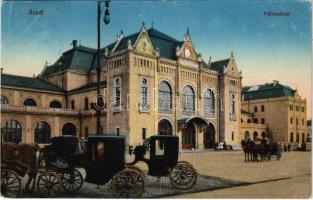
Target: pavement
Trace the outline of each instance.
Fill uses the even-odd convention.
[[[186,152],[180,153],[179,160],[184,160],[190,162],[197,171],[199,175],[196,185],[191,189],[182,191],[174,188],[170,183],[168,177],[162,177],[159,181],[156,177],[146,176],[145,183],[145,190],[143,198],[309,198],[311,194],[311,152],[297,152],[283,153],[282,159],[278,161],[274,159],[265,162],[253,163],[244,162],[244,156],[242,151],[217,151],[196,151],[194,152]],[[84,182],[83,187],[77,193],[71,194],[62,192],[58,197],[73,198],[114,198],[111,188],[110,182],[103,186],[98,186]],[[147,171],[147,167],[145,163],[136,164],[145,171]],[[36,197],[36,195],[24,194],[23,197]],[[81,169],[82,173],[84,177],[84,170]]]

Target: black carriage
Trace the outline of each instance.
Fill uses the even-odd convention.
[[[150,154],[149,159],[145,157],[146,152],[146,148],[143,146],[137,146],[134,151],[135,157],[134,162],[128,163],[128,167],[133,166],[138,162],[141,161],[145,162],[148,166],[148,175],[156,177],[168,176],[171,184],[176,188],[184,190],[189,189],[194,186],[197,180],[197,173],[191,164],[185,161],[178,161],[179,149],[179,138],[176,136],[160,135],[155,136],[150,136]]]
[[[136,169],[132,169],[125,167],[125,139],[123,136],[107,135],[92,135],[88,137],[86,145],[85,152],[81,153],[77,153],[76,149],[78,142],[76,137],[72,136],[61,136],[52,139],[52,145],[44,151],[43,158],[45,161],[45,168],[58,175],[64,189],[69,192],[76,192],[82,187],[83,181],[94,184],[100,185],[104,185],[112,179],[112,190],[117,197],[134,198],[139,197],[143,194],[144,188],[144,176]],[[45,183],[41,185],[43,189],[49,188],[54,183],[46,181]],[[76,168],[84,168],[86,174],[85,181],[81,174]]]
[[[282,156],[283,148],[280,144],[276,143],[270,143],[265,145],[267,146],[265,147],[268,158],[270,160],[272,156],[276,157],[277,160],[280,160]]]

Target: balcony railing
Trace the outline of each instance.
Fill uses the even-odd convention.
[[[72,115],[78,114],[78,111],[72,110],[73,109],[55,108],[41,108],[30,106],[15,106],[4,104],[2,104],[1,106],[0,104],[1,112],[27,112],[44,113],[56,113],[63,114],[74,114]]]
[[[265,129],[266,128],[266,124],[252,123],[241,123],[241,127],[246,128],[258,128]]]

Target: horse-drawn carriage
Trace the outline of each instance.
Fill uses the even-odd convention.
[[[282,152],[283,150],[281,145],[275,142],[271,142],[268,140],[263,139],[258,141],[253,141],[249,139],[250,140],[244,141],[244,139],[241,143],[245,156],[245,161],[252,162],[256,161],[271,160],[272,157],[275,156],[277,160],[281,160]]]
[[[38,194],[43,197],[52,197],[59,193],[62,189],[69,192],[76,192],[82,187],[83,181],[99,185],[103,185],[111,181],[113,193],[118,197],[131,198],[138,198],[143,194],[145,183],[145,175],[140,169],[134,165],[140,159],[148,164],[149,168],[149,175],[160,177],[169,175],[171,183],[178,189],[186,189],[190,188],[196,183],[197,177],[197,173],[189,163],[185,162],[178,162],[178,137],[174,136],[151,136],[151,144],[150,159],[143,158],[146,149],[143,145],[135,148],[137,152],[135,161],[131,163],[126,163],[125,156],[125,139],[123,136],[103,135],[93,135],[88,137],[86,147],[86,151],[82,153],[77,152],[76,149],[78,142],[77,138],[73,136],[64,136],[56,137],[51,139],[52,144],[47,146],[42,149],[34,149],[29,164],[23,168],[25,173],[18,176],[17,174],[18,170],[6,165],[7,161],[2,160],[1,167],[3,174],[1,174],[1,192],[4,196],[13,197],[17,197],[21,189],[21,178],[29,171],[29,183],[32,178],[33,186],[36,182],[36,189]],[[86,173],[85,181],[84,179],[78,168],[84,168]],[[143,154],[138,154],[139,150],[143,148],[144,150]],[[7,156],[14,160],[19,157],[13,157],[7,154]],[[9,192],[11,188],[15,188],[14,192]],[[11,179],[16,180],[13,185]]]

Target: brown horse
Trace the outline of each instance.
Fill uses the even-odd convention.
[[[252,161],[253,156],[252,151],[252,145],[253,143],[250,139],[246,141],[244,140],[241,141],[241,145],[243,149],[245,157],[245,162],[249,162]]]
[[[9,143],[1,143],[1,170],[4,169],[9,169],[15,171],[19,176],[24,177],[27,172],[28,172],[28,176],[29,176],[27,184],[25,186],[26,191],[32,191],[34,190],[37,172],[37,156],[36,155],[39,149],[39,148],[34,145],[19,143],[21,144]],[[32,188],[30,189],[29,187],[31,183],[32,181]]]

